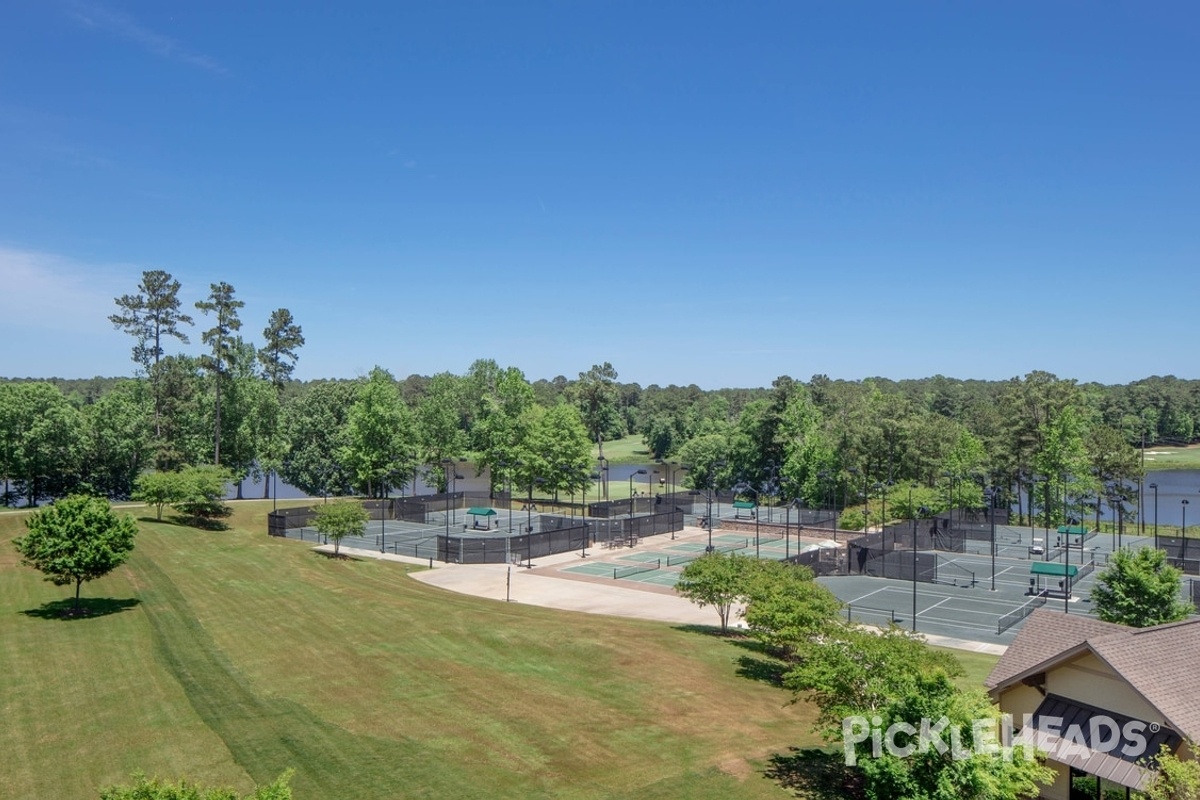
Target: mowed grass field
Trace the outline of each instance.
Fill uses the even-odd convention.
[[[96,798],[98,786],[127,780],[133,770],[248,789],[294,767],[297,798],[502,797],[770,798],[788,795],[761,772],[772,754],[812,743],[812,709],[765,682],[738,676],[737,662],[746,650],[713,635],[665,625],[497,603],[448,593],[410,579],[402,566],[371,561],[331,561],[300,543],[265,536],[266,501],[238,503],[228,531],[206,532],[167,523],[144,522],[132,560],[113,574],[84,586],[83,597],[98,613],[83,619],[61,619],[46,606],[71,594],[20,563],[10,541],[24,530],[20,513],[0,516],[0,753],[0,796],[6,798]]]
[[[1191,445],[1184,447],[1170,447],[1162,446],[1148,447],[1145,458],[1147,470],[1200,469],[1200,445]]]

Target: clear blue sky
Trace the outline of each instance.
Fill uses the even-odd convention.
[[[246,302],[243,334],[257,340],[272,308],[289,307],[308,337],[296,377],[353,377],[380,363],[398,375],[465,370],[476,357],[519,367],[532,379],[575,374],[607,359],[627,382],[765,386],[776,376],[1006,378],[1040,368],[1089,381],[1124,382],[1150,374],[1200,374],[1200,8],[1193,2],[519,2],[376,3],[9,0],[0,14],[0,375],[75,377],[132,373],[128,341],[107,323],[113,296],[134,290],[143,269],[163,269],[180,278],[188,305],[225,279]]]

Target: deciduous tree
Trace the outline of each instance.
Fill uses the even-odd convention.
[[[316,506],[316,517],[314,524],[316,530],[334,540],[334,556],[338,555],[341,539],[349,535],[362,534],[369,517],[361,502],[351,499],[344,499]]]
[[[184,488],[179,472],[146,472],[137,478],[133,495],[133,499],[156,508],[156,518],[161,521],[163,508],[181,501],[184,496]]]
[[[1150,548],[1141,548],[1136,550],[1121,550],[1111,555],[1107,567],[1099,574],[1091,595],[1097,615],[1103,620],[1139,628],[1182,620],[1194,610],[1191,604],[1180,600],[1182,572],[1166,562],[1166,552]]]
[[[46,575],[46,579],[58,586],[75,584],[74,610],[78,612],[81,583],[101,577],[125,562],[133,548],[137,527],[131,516],[116,514],[105,499],[84,495],[71,495],[30,515],[25,522],[28,533],[13,541],[24,563],[34,567]]]
[[[676,592],[702,608],[712,606],[718,612],[722,633],[727,631],[730,614],[734,604],[746,595],[746,574],[754,560],[734,553],[727,554],[711,552],[685,566],[675,587]]]

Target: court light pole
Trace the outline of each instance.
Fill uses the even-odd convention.
[[[1185,498],[1181,500],[1182,514],[1182,521],[1181,538],[1186,540],[1186,516],[1187,507],[1189,504],[1189,500]],[[1185,540],[1184,545],[1186,548],[1186,542]]]
[[[916,633],[917,602],[917,510],[913,508],[912,489],[912,485],[910,482],[909,491],[909,511],[913,515],[912,524],[912,606],[911,628],[912,632]]]
[[[988,502],[988,514],[991,524],[991,541],[990,545],[991,567],[991,591],[995,591],[996,561],[996,523],[995,519],[996,501],[997,494],[996,487],[992,486],[985,490],[984,495]]]

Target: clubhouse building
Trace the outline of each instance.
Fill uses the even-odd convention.
[[[984,684],[1002,712],[1012,715],[1016,742],[1033,742],[1048,754],[1048,764],[1056,770],[1056,780],[1041,793],[1046,800],[1121,800],[1135,796],[1152,776],[1153,760],[1162,745],[1183,756],[1185,740],[1200,741],[1200,619],[1138,629],[1044,609],[1034,611]]]

